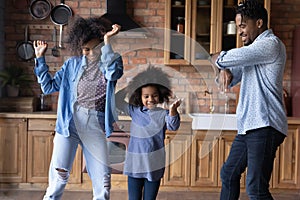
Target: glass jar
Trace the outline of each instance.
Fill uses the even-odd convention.
[[[229,23],[227,25],[227,34],[230,35],[236,34],[236,26],[235,21],[229,21]]]
[[[178,22],[177,23],[177,32],[182,33],[184,33],[184,17],[179,17],[181,16],[177,17]]]

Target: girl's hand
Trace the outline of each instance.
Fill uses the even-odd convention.
[[[112,25],[112,30],[108,32],[104,35],[104,40],[105,44],[108,44],[109,43],[109,39],[113,36],[117,34],[118,34],[121,29],[121,26],[117,24],[113,24],[115,25]]]
[[[178,99],[176,100],[169,106],[170,116],[174,116],[178,114],[177,108],[181,105],[182,101],[182,99]]]
[[[33,44],[35,52],[36,58],[42,57],[44,56],[47,49],[48,45],[46,41],[36,40],[38,41],[34,41]]]

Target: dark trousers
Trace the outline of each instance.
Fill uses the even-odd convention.
[[[240,193],[240,181],[241,175],[247,167],[246,185],[246,189],[249,199],[254,200],[271,200],[273,199],[269,191],[269,183],[273,168],[273,164],[278,146],[284,141],[285,135],[270,127],[265,127],[249,131],[244,135],[237,135],[233,141],[229,156],[223,165],[221,171],[222,187],[220,199],[223,200],[238,200]]]
[[[141,200],[143,196],[143,200],[155,200],[158,193],[159,188],[160,184],[160,180],[151,182],[144,178],[135,178],[128,176],[128,190],[129,200]]]

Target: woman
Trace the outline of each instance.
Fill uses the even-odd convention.
[[[123,75],[123,64],[121,56],[113,51],[109,42],[112,36],[116,35],[120,31],[120,26],[116,24],[112,26],[112,30],[108,31],[110,24],[102,18],[97,17],[84,19],[84,18],[77,16],[69,28],[68,42],[70,49],[74,56],[65,61],[60,70],[52,77],[48,70],[49,69],[45,60],[45,53],[48,46],[45,41],[34,41],[34,46],[36,57],[34,70],[44,94],[49,94],[55,92],[59,92],[56,126],[56,134],[54,138],[54,147],[49,172],[49,184],[44,199],[61,199],[65,187],[68,181],[70,173],[78,145],[81,145],[86,162],[87,171],[91,179],[93,187],[93,199],[109,199],[110,193],[110,172],[107,148],[106,137],[109,137],[112,131],[112,124],[115,118],[114,101],[114,92],[116,81]]]

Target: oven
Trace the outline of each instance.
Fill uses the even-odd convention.
[[[126,153],[128,147],[129,139],[130,121],[118,121],[114,127],[114,131],[111,136],[107,138],[108,150],[110,161],[111,173],[114,174],[122,174],[123,170]],[[82,171],[83,173],[87,173],[85,160],[83,155]]]

